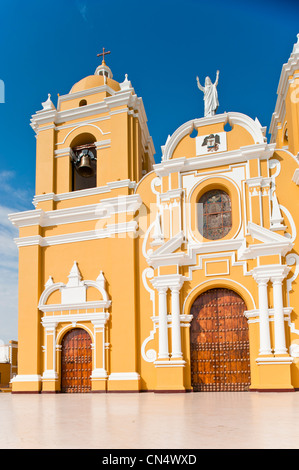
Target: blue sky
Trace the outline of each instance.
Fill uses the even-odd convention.
[[[7,213],[31,209],[34,192],[35,166],[35,135],[29,124],[31,115],[40,109],[49,92],[55,105],[59,94],[68,93],[74,83],[88,75],[93,74],[99,62],[97,55],[104,47],[112,53],[106,58],[116,80],[123,82],[126,72],[137,94],[143,98],[150,130],[156,150],[156,163],[162,158],[160,148],[171,134],[185,121],[203,116],[203,95],[197,88],[195,78],[197,74],[203,84],[206,74],[215,79],[216,69],[220,70],[218,92],[220,105],[218,112],[235,111],[247,114],[253,118],[257,117],[263,126],[269,126],[276,100],[276,92],[282,66],[288,59],[299,32],[299,2],[288,0],[281,1],[259,0],[215,0],[211,2],[196,0],[153,0],[146,2],[131,0],[110,2],[101,0],[29,0],[25,1],[1,0],[0,30],[1,46],[0,78],[5,84],[5,103],[0,103],[1,160],[0,177],[0,340],[17,339],[17,251],[12,238],[17,235],[7,218]]]

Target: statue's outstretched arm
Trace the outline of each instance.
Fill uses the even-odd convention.
[[[205,90],[205,88],[201,86],[200,82],[199,81],[199,77],[197,76],[196,78],[198,87],[200,90],[204,92]]]
[[[219,75],[219,70],[217,70],[216,75],[216,79],[214,85],[217,86],[218,85]]]

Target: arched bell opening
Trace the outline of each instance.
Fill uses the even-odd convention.
[[[91,133],[84,133],[76,136],[71,144],[72,154],[72,158],[71,162],[72,168],[72,190],[74,191],[96,187],[97,183],[97,153],[95,143],[96,139]]]

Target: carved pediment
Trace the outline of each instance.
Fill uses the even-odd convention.
[[[248,222],[248,229],[249,233],[254,241],[257,241],[257,243],[247,245],[245,241],[238,251],[238,258],[241,260],[249,259],[253,259],[259,256],[265,256],[269,255],[278,254],[283,256],[292,249],[293,245],[289,238],[276,233],[266,228],[256,224],[252,222]]]

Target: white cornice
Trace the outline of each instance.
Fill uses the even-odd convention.
[[[127,222],[115,224],[109,224],[105,225],[105,228],[95,228],[95,230],[85,231],[45,237],[41,237],[40,235],[15,238],[14,240],[18,248],[28,246],[38,245],[44,247],[63,244],[81,242],[106,238],[112,238],[119,234],[132,233],[135,238],[138,228],[138,224],[135,220],[130,222]]]
[[[97,204],[72,207],[63,209],[59,209],[51,211],[45,211],[38,209],[11,214],[8,217],[12,224],[19,228],[21,227],[38,225],[42,227],[46,227],[91,220],[96,220],[104,217],[108,219],[110,215],[120,213],[135,213],[143,203],[139,194],[132,194],[134,195],[120,196],[112,198],[104,199]]]
[[[50,200],[57,202],[65,200],[74,199],[89,196],[99,195],[104,193],[108,193],[115,189],[125,188],[136,189],[136,182],[128,179],[126,180],[116,181],[107,183],[106,186],[97,187],[63,193],[57,194],[53,193],[49,193],[40,195],[35,195],[33,199],[33,205],[36,207],[38,203],[43,201]]]
[[[248,221],[248,230],[253,239],[258,239],[261,243],[257,244],[251,244],[247,247],[245,241],[242,244],[238,251],[238,256],[239,260],[254,259],[261,256],[265,256],[277,254],[284,256],[292,249],[294,245],[290,239],[276,233],[263,227]]]
[[[152,161],[155,151],[151,137],[147,125],[147,119],[142,99],[132,92],[132,89],[126,89],[115,92],[111,89],[111,96],[106,97],[100,102],[91,104],[81,107],[77,107],[63,111],[59,111],[55,109],[37,111],[31,118],[31,126],[37,135],[41,131],[51,128],[57,130],[56,125],[78,119],[85,119],[98,114],[113,114],[113,110],[121,106],[126,106],[121,112],[125,112],[130,113],[132,108],[137,116],[138,116],[142,134],[142,145],[148,152]],[[106,90],[106,86],[103,86],[80,92],[62,96],[58,102],[58,110],[62,101],[77,98],[93,93],[98,93]]]
[[[44,313],[48,312],[65,311],[84,310],[93,309],[98,309],[109,308],[111,304],[111,300],[102,300],[98,301],[90,301],[81,303],[59,304],[54,304],[44,305],[37,307]],[[53,321],[57,318],[52,316],[50,317],[45,317],[43,318]],[[67,313],[66,317],[70,317]],[[100,313],[95,313],[98,315]],[[85,316],[85,313],[82,315]]]
[[[283,236],[278,234],[274,233],[266,228],[249,221],[248,224],[248,230],[253,239],[256,239],[264,243],[290,243],[290,240]]]
[[[54,322],[57,326],[58,323],[68,323],[92,321],[97,321],[102,323],[104,326],[109,318],[109,312],[89,312],[91,313],[85,312],[87,313],[71,314],[66,314],[46,316],[42,317],[41,324],[46,327]],[[60,306],[60,310],[64,310],[62,306]],[[85,309],[91,307],[79,307]],[[74,310],[74,308],[70,308],[70,310]]]
[[[163,275],[156,277],[155,278],[151,280],[151,282],[155,289],[174,288],[180,289],[186,279],[184,276],[178,274],[175,274],[171,275]]]
[[[158,164],[154,165],[154,170],[158,176],[166,176],[174,172],[182,172],[216,167],[220,166],[245,162],[257,158],[264,160],[270,159],[273,155],[276,144],[261,143],[242,147],[240,149],[214,154],[213,156],[209,155],[204,155],[192,158],[183,157],[176,159],[165,160]]]
[[[266,265],[256,266],[256,267],[252,269],[251,273],[254,279],[258,281],[264,279],[279,278],[284,279],[288,274],[291,268],[290,267],[286,265],[273,264],[271,265]]]
[[[87,89],[76,92],[68,93],[70,94],[61,95],[58,97],[57,106],[58,111],[62,102],[71,100],[75,99],[79,99],[83,97],[89,96],[95,94],[108,92],[111,95],[113,95],[117,92],[110,87],[106,84],[100,86]]]

